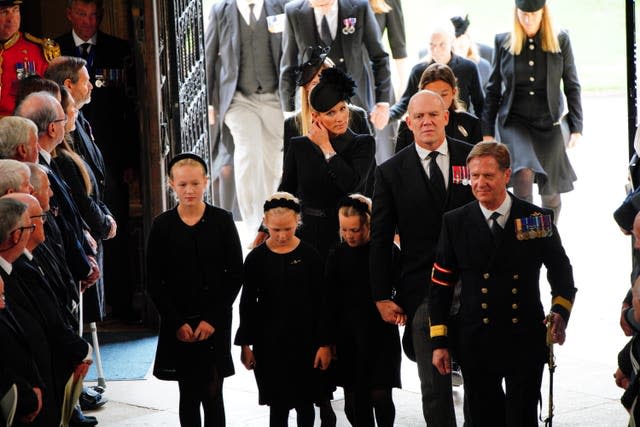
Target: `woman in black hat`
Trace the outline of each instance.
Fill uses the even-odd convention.
[[[181,426],[201,426],[200,407],[204,410],[205,426],[225,426],[225,418],[222,391],[223,379],[234,373],[230,349],[232,306],[241,286],[242,268],[242,252],[239,238],[231,213],[205,203],[203,199],[208,182],[206,161],[193,153],[181,153],[169,162],[169,185],[175,194],[178,205],[155,218],[149,236],[147,248],[147,270],[150,294],[160,314],[161,324],[153,375],[162,380],[178,381],[180,393],[179,414]]]
[[[450,18],[455,30],[455,39],[453,43],[453,52],[460,56],[471,60],[477,64],[480,77],[480,81],[483,89],[485,88],[491,71],[491,66],[490,59],[488,60],[481,56],[479,45],[472,40],[468,30],[470,23],[468,15],[464,17],[456,16]]]
[[[286,156],[291,138],[302,136],[307,134],[311,126],[312,121],[311,108],[309,102],[309,96],[312,90],[320,82],[320,73],[326,69],[334,67],[333,61],[328,57],[329,49],[321,46],[308,47],[303,56],[303,63],[298,66],[296,70],[296,83],[300,90],[300,109],[292,116],[286,119],[284,125],[284,156]],[[349,127],[355,134],[372,134],[368,118],[367,112],[363,109],[354,105],[349,104],[350,115],[349,120]]]
[[[582,132],[582,113],[580,88],[568,33],[564,31],[556,32],[553,27],[548,7],[543,0],[516,0],[513,30],[509,33],[498,34],[495,39],[495,57],[492,71],[486,91],[485,109],[482,118],[482,128],[485,141],[493,139],[497,122],[498,136],[508,146],[512,155],[512,171],[511,183],[515,196],[528,201],[533,199],[533,182],[537,183],[543,206],[553,210],[557,221],[561,205],[561,193],[571,191],[576,177],[565,150],[565,142],[569,148],[575,146]],[[565,105],[560,83],[567,100],[568,112],[565,116]]]
[[[444,64],[434,63],[429,66],[424,72],[421,77],[419,86],[420,90],[429,90],[438,94],[441,96],[449,113],[449,121],[445,128],[446,136],[461,141],[471,144],[475,144],[482,140],[482,133],[479,119],[474,115],[465,111],[459,99],[459,94],[456,77],[450,67]],[[395,149],[396,153],[413,143],[414,135],[404,120],[402,120],[399,126]]]
[[[309,100],[311,111],[312,123],[306,136],[292,138],[284,163],[283,177],[279,189],[294,194],[302,201],[302,225],[299,231],[300,238],[316,247],[324,259],[331,248],[338,242],[337,203],[344,196],[350,193],[364,191],[374,165],[375,141],[371,135],[357,135],[349,127],[349,114],[348,101],[354,94],[355,84],[352,79],[337,68],[330,68],[322,72],[319,82],[310,93]]]

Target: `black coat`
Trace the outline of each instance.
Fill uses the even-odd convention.
[[[392,9],[387,13],[376,13],[375,16],[379,26],[381,34],[382,36],[386,28],[387,31],[387,37],[392,56],[395,59],[401,59],[407,57],[404,17],[402,9],[402,5],[400,0],[386,0],[386,2]]]
[[[193,226],[188,226],[181,221],[176,208],[166,211],[154,220],[149,236],[147,247],[147,268],[149,292],[160,314],[161,320],[160,333],[153,374],[162,380],[176,380],[198,373],[193,370],[217,368],[219,375],[226,377],[234,373],[230,350],[232,306],[242,283],[242,252],[239,238],[231,213],[207,204],[202,220]],[[199,347],[186,349],[199,359],[189,361],[183,358],[184,343],[178,342],[175,333],[183,325],[188,322],[194,329],[201,320],[205,320],[215,328],[215,332],[205,342],[185,345]],[[201,377],[207,374],[203,371]]]
[[[452,183],[453,174],[451,167],[466,165],[466,158],[472,147],[468,144],[448,138],[447,142],[450,155],[449,180],[446,199],[444,206],[437,206],[436,197],[414,146],[409,146],[382,164],[376,169],[373,199],[371,252],[370,265],[373,299],[377,301],[391,298],[394,282],[392,251],[394,233],[398,232],[400,236],[401,248],[398,267],[399,271],[395,300],[411,318],[426,295],[427,290],[426,281],[429,277],[435,256],[435,250],[440,231],[443,212],[463,205],[474,199],[469,186]]]
[[[461,111],[450,111],[449,121],[444,131],[448,137],[474,145],[482,140],[482,133],[479,119],[472,114]],[[400,122],[396,141],[395,154],[414,142],[414,137],[405,120]]]
[[[568,106],[568,123],[571,133],[581,133],[583,126],[583,117],[581,103],[580,86],[577,75],[575,63],[568,33],[563,31],[558,34],[561,52],[557,53],[546,52],[547,61],[546,90],[548,105],[548,112],[554,122],[558,122],[565,110],[564,98],[561,92],[561,80]],[[509,117],[509,113],[514,99],[515,89],[514,57],[505,45],[510,33],[502,33],[495,36],[495,54],[492,71],[486,89],[486,107],[482,115],[482,125],[483,135],[494,135],[495,129],[496,117],[500,124],[504,125]]]
[[[467,109],[471,110],[471,106],[473,106],[473,113],[480,118],[484,107],[484,94],[480,78],[478,66],[472,61],[452,53],[451,59],[447,65],[451,68],[456,78],[459,92],[458,96],[461,101],[464,102]],[[425,70],[434,62],[420,62],[413,67],[410,73],[406,89],[399,101],[390,108],[390,117],[393,119],[400,119],[407,111],[408,105],[411,98],[414,94],[418,92],[420,80]]]
[[[449,315],[455,284],[461,280],[461,288],[457,343],[459,360],[463,366],[496,369],[500,372],[510,368],[522,369],[523,363],[541,364],[546,360],[544,313],[540,297],[539,276],[541,265],[545,265],[552,296],[552,310],[568,320],[575,293],[572,268],[555,225],[551,236],[524,240],[517,240],[515,221],[536,214],[552,214],[551,212],[508,195],[514,201],[508,219],[495,244],[489,227],[477,201],[445,214],[437,252],[433,279],[430,290],[429,307],[432,340],[435,348],[449,348],[446,331],[436,331],[443,325],[450,325]]]

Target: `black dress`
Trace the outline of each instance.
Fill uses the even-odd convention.
[[[370,135],[356,135],[349,128],[346,133],[331,139],[331,144],[336,153],[328,162],[319,147],[306,137],[293,138],[285,159],[283,175],[278,191],[286,191],[295,195],[302,201],[302,225],[299,230],[299,237],[316,248],[324,261],[329,250],[335,246],[339,240],[338,227],[337,204],[342,197],[355,192],[369,193],[368,189],[372,189],[372,174],[375,163],[375,139]]]
[[[252,345],[256,361],[255,372],[260,404],[294,407],[314,402],[319,393],[318,370],[313,368],[315,354],[320,346],[329,344],[329,334],[326,324],[325,291],[322,281],[322,265],[317,251],[301,240],[299,245],[289,253],[279,254],[271,251],[265,242],[249,253],[245,261],[245,280],[240,303],[240,324],[235,340],[235,345]]]
[[[462,111],[450,111],[449,121],[445,129],[446,136],[474,145],[482,140],[482,134],[480,120],[473,114]],[[404,120],[400,124],[396,141],[395,154],[404,148],[414,142],[414,137],[412,132]]]
[[[376,386],[388,388],[401,386],[400,374],[401,352],[398,328],[382,320],[371,296],[371,286],[369,278],[369,244],[353,248],[343,243],[328,255],[326,270],[327,283],[330,290],[331,317],[336,323],[336,366],[337,384],[349,390],[356,388],[370,388]]]
[[[153,374],[161,380],[194,380],[202,381],[213,379],[216,373],[221,377],[233,376],[234,370],[230,351],[232,312],[232,306],[241,286],[242,268],[242,254],[240,241],[231,214],[219,208],[207,205],[200,221],[192,226],[184,224],[175,208],[163,213],[155,219],[150,232],[147,249],[147,270],[149,281],[149,292],[160,314],[161,324]],[[187,322],[194,329],[204,319],[216,329],[208,340],[193,343],[183,343],[176,338],[176,331]]]

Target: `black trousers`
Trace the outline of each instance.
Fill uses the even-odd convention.
[[[465,400],[469,405],[470,416],[473,427],[538,427],[538,405],[544,364],[524,364],[516,369],[502,372],[483,368],[461,366],[465,384]],[[503,379],[506,387],[503,390]]]

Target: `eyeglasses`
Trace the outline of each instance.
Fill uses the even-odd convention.
[[[30,231],[28,232],[32,232],[35,230],[36,226],[35,224],[32,224],[28,226],[22,226],[15,229],[12,231],[20,231],[21,234],[26,230]]]
[[[47,214],[45,213],[43,213],[39,215],[30,216],[30,219],[33,219],[40,218],[43,223],[46,222],[47,216]]]
[[[63,122],[61,123],[66,123],[68,120],[68,118],[65,113],[65,117],[60,119],[53,120],[52,123]]]

